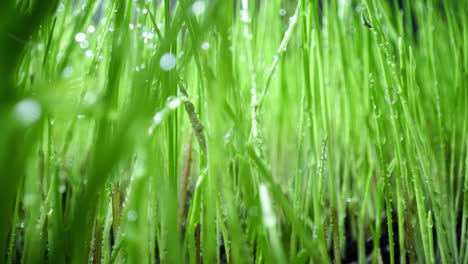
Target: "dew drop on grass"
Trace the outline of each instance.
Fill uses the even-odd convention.
[[[170,53],[165,53],[165,54],[161,56],[160,62],[160,66],[162,70],[167,71],[171,71],[176,65],[176,58],[174,54]]]
[[[127,217],[129,222],[134,222],[136,221],[138,217],[137,212],[133,210],[129,210],[128,214],[127,212]]]
[[[177,108],[180,104],[181,103],[181,99],[177,97],[169,97],[167,100],[167,107],[172,110]]]
[[[241,21],[245,23],[249,23],[250,21],[250,19],[247,11],[245,10],[241,10],[240,13],[241,17]]]
[[[142,10],[142,14],[144,14],[144,15],[148,13],[148,10],[146,8]]]
[[[148,32],[146,32],[146,31],[141,34],[141,35],[145,40],[150,39],[152,39],[154,37],[154,33],[150,31]]]
[[[89,33],[94,33],[95,31],[95,27],[92,25],[90,25],[87,30],[88,30]]]
[[[207,42],[203,42],[201,46],[202,49],[204,50],[208,50],[210,48],[210,44]]]
[[[229,130],[223,137],[223,138],[226,144],[227,143],[230,141],[230,140],[232,136],[232,130]]]
[[[273,58],[273,64],[277,63],[278,59],[279,61],[279,56],[278,55],[274,55]]]
[[[59,190],[60,193],[64,193],[66,190],[66,186],[64,185],[60,185]]]
[[[76,34],[75,37],[75,41],[80,43],[85,41],[86,39],[86,34],[82,32],[80,32]]]
[[[379,117],[380,119],[381,113],[380,109],[379,109],[375,106],[377,105],[374,105],[374,109],[373,113],[374,117],[378,119]]]
[[[86,105],[90,105],[94,104],[97,100],[97,98],[96,94],[92,92],[88,92],[85,96],[84,100],[84,104]]]
[[[204,13],[206,9],[206,3],[203,1],[195,1],[192,5],[191,9],[194,15],[198,16]]]
[[[58,12],[60,13],[64,11],[65,9],[65,5],[62,3],[60,3],[57,9]]]
[[[36,122],[41,116],[42,112],[42,108],[39,102],[33,99],[24,99],[15,105],[14,112],[16,119],[22,124],[26,126],[30,125]]]
[[[160,112],[156,113],[153,117],[153,121],[156,125],[161,123],[164,117],[164,113],[163,112]]]
[[[73,72],[73,68],[70,66],[68,66],[64,68],[61,74],[61,76],[63,79],[67,79],[67,78],[71,77],[71,76]]]
[[[313,230],[313,234],[312,235],[313,239],[317,239],[318,237],[317,233],[317,229],[316,225],[314,225]]]
[[[88,50],[85,52],[85,56],[89,58],[93,57],[94,54],[92,50]]]
[[[283,7],[282,10],[281,8],[279,12],[280,16],[285,16],[287,12],[286,11]]]
[[[385,93],[385,97],[384,95],[386,102],[387,100],[387,103],[392,105],[396,103],[397,97],[396,95],[392,97],[390,93],[391,93],[389,89],[387,89]]]

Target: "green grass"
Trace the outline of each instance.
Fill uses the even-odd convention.
[[[0,239],[1,263],[254,263],[337,263],[353,260],[363,263],[468,263],[468,174],[468,1],[435,0],[251,1],[134,0],[78,1],[1,0],[0,5]]]

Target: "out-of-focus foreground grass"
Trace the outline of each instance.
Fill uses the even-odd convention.
[[[251,1],[198,0],[160,1],[128,0],[1,0],[0,11],[0,263],[291,263],[366,262],[381,263],[468,263],[468,181],[467,177],[468,157],[468,1],[430,0]]]

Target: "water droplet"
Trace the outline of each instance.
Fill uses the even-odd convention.
[[[176,58],[174,54],[170,53],[166,53],[161,57],[160,62],[160,67],[165,71],[171,71],[176,65]]]
[[[130,30],[134,30],[135,26],[133,24],[129,24],[129,28]]]
[[[207,42],[203,42],[201,46],[202,49],[204,50],[208,50],[210,48],[210,44]]]
[[[313,228],[313,236],[312,234],[313,239],[317,239],[318,238],[317,231],[317,227],[314,223]]]
[[[144,15],[148,13],[148,10],[146,8],[142,10],[142,14],[144,14]]]
[[[180,98],[176,97],[169,97],[167,100],[167,107],[172,110],[177,108],[180,104],[181,102]]]
[[[83,40],[85,41],[80,42],[80,48],[83,49],[87,49],[89,45],[89,44],[87,40]]]
[[[15,116],[18,121],[24,125],[30,125],[37,121],[41,116],[42,112],[42,108],[39,102],[33,99],[24,99],[15,105],[14,112]]]
[[[397,98],[396,94],[393,99],[390,94],[390,90],[388,89],[386,89],[385,96],[384,94],[385,100],[386,100],[388,104],[392,104],[392,105],[396,103]]]
[[[67,78],[71,77],[71,76],[73,72],[73,68],[70,66],[68,66],[64,68],[61,74],[61,76],[63,79],[67,79]]]
[[[82,32],[80,32],[76,34],[75,37],[75,41],[80,43],[85,41],[86,39],[86,34]]]
[[[59,190],[60,193],[64,193],[66,190],[66,186],[64,185],[60,185]]]
[[[92,50],[88,50],[85,52],[85,56],[89,58],[93,57],[94,54]]]
[[[88,105],[92,105],[93,104],[97,101],[97,97],[95,93],[92,92],[88,92],[85,96],[84,100],[84,104]]]
[[[133,210],[129,210],[127,214],[128,220],[130,222],[134,222],[136,221],[138,217],[137,212]]]
[[[386,245],[385,250],[387,251],[385,252],[390,252],[390,245]]]
[[[280,16],[285,16],[287,13],[285,9],[283,7],[282,10],[281,8],[279,12]]]
[[[348,203],[352,202],[352,199],[349,197],[348,196],[345,200],[347,204]]]
[[[381,113],[380,109],[377,108],[375,104],[374,107],[374,109],[373,113],[374,117],[378,119],[379,118],[381,117]]]
[[[65,5],[62,3],[60,3],[57,9],[58,12],[60,13],[64,11],[65,9]]]
[[[250,19],[247,11],[243,9],[243,10],[240,11],[241,19],[241,21],[245,23],[249,23],[250,21]]]
[[[94,33],[95,31],[95,27],[92,25],[91,24],[88,28],[88,32],[90,33]]]
[[[203,14],[205,11],[206,7],[206,3],[203,1],[197,1],[192,4],[192,10],[193,14],[197,16]]]
[[[164,113],[163,112],[160,112],[156,113],[153,117],[153,122],[156,124],[160,124],[162,121],[164,117]]]
[[[273,64],[277,62],[279,60],[279,56],[278,55],[274,55],[273,58]]]
[[[142,37],[146,39],[146,38],[150,38],[150,33],[146,32],[143,32],[142,35]]]
[[[225,144],[229,143],[230,140],[232,136],[232,130],[230,130],[223,136],[224,142]]]

